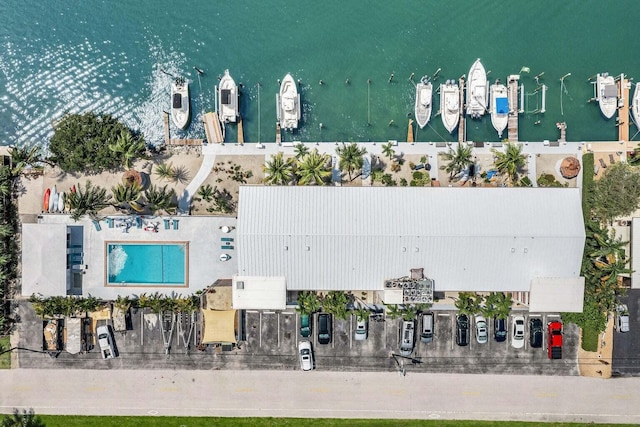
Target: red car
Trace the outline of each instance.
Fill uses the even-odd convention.
[[[553,321],[548,323],[548,355],[549,359],[562,359],[562,345],[563,341],[562,334],[562,323],[558,321]]]

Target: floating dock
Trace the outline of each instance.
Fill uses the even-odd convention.
[[[510,75],[508,78],[508,102],[509,106],[508,123],[508,132],[507,136],[510,143],[518,143],[518,116],[519,112],[518,103],[518,91],[519,75]]]
[[[630,82],[625,78],[624,74],[621,74],[618,83],[618,130],[619,132],[618,141],[625,142],[629,141],[629,122],[630,118],[629,113],[629,102]]]
[[[242,118],[239,118],[237,128],[237,140],[239,145],[243,145],[244,144],[243,129],[243,123]]]
[[[412,127],[413,121],[414,120],[410,119],[408,121],[408,125],[407,142],[413,144],[414,142],[413,125]]]
[[[462,143],[466,141],[466,128],[465,113],[466,107],[464,102],[465,82],[464,77],[459,77],[459,105],[460,117],[458,127],[458,142]]]

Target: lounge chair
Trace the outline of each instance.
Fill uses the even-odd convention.
[[[140,229],[143,227],[143,223],[142,218],[138,216],[137,218],[136,216],[136,226],[139,230]]]
[[[164,223],[164,227],[166,230],[170,229],[170,219],[163,219]]]
[[[109,228],[113,228],[114,226],[114,222],[113,218],[106,218],[105,220],[107,223]]]
[[[96,230],[97,231],[101,231],[101,227],[99,221],[95,220],[92,220],[93,223]]]
[[[233,250],[234,248],[233,246],[227,245],[222,245],[221,248],[223,250]]]
[[[233,242],[234,239],[229,237],[222,237],[221,240],[223,242]]]
[[[615,164],[615,160],[613,154],[609,154],[609,159],[611,164]]]
[[[175,220],[174,218],[173,223],[173,228],[174,230],[178,230],[179,228],[179,220]]]
[[[604,170],[607,166],[605,162],[601,157],[599,160],[600,165]]]

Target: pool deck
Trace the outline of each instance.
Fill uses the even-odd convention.
[[[75,223],[68,215],[58,214],[56,215],[44,215],[39,219],[39,223],[65,223],[69,225],[82,225],[84,229],[83,242],[83,275],[82,296],[90,295],[105,299],[116,299],[118,295],[126,295],[146,293],[151,294],[157,292],[168,295],[172,293],[187,295],[205,288],[221,278],[231,278],[237,271],[235,217],[199,216],[175,217],[179,222],[179,229],[164,229],[163,219],[172,217],[156,217],[147,221],[160,223],[157,234],[132,225],[126,233],[117,224],[120,218],[124,220],[126,216],[108,216],[115,219],[112,229],[105,220],[101,222],[99,232],[90,220],[82,220]],[[189,242],[188,287],[155,286],[105,286],[105,243],[114,241],[133,243],[151,241],[155,243]],[[222,238],[233,240],[229,246],[234,249],[222,249]],[[222,254],[228,254],[231,258],[225,262],[221,260]],[[230,233],[224,233],[220,227],[230,227]],[[50,268],[66,268],[62,265],[57,266],[51,265]]]

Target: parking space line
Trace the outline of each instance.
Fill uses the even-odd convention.
[[[288,315],[292,315],[296,313],[290,312],[282,312],[282,314]]]
[[[257,313],[260,311],[256,310],[246,310],[247,313]]]
[[[263,346],[262,345],[262,312],[259,312],[259,323],[260,327],[259,334],[259,347]]]
[[[277,313],[277,345],[279,348],[281,343],[280,338],[280,313]]]
[[[437,313],[437,316],[448,317],[450,317],[450,314],[448,313]]]

